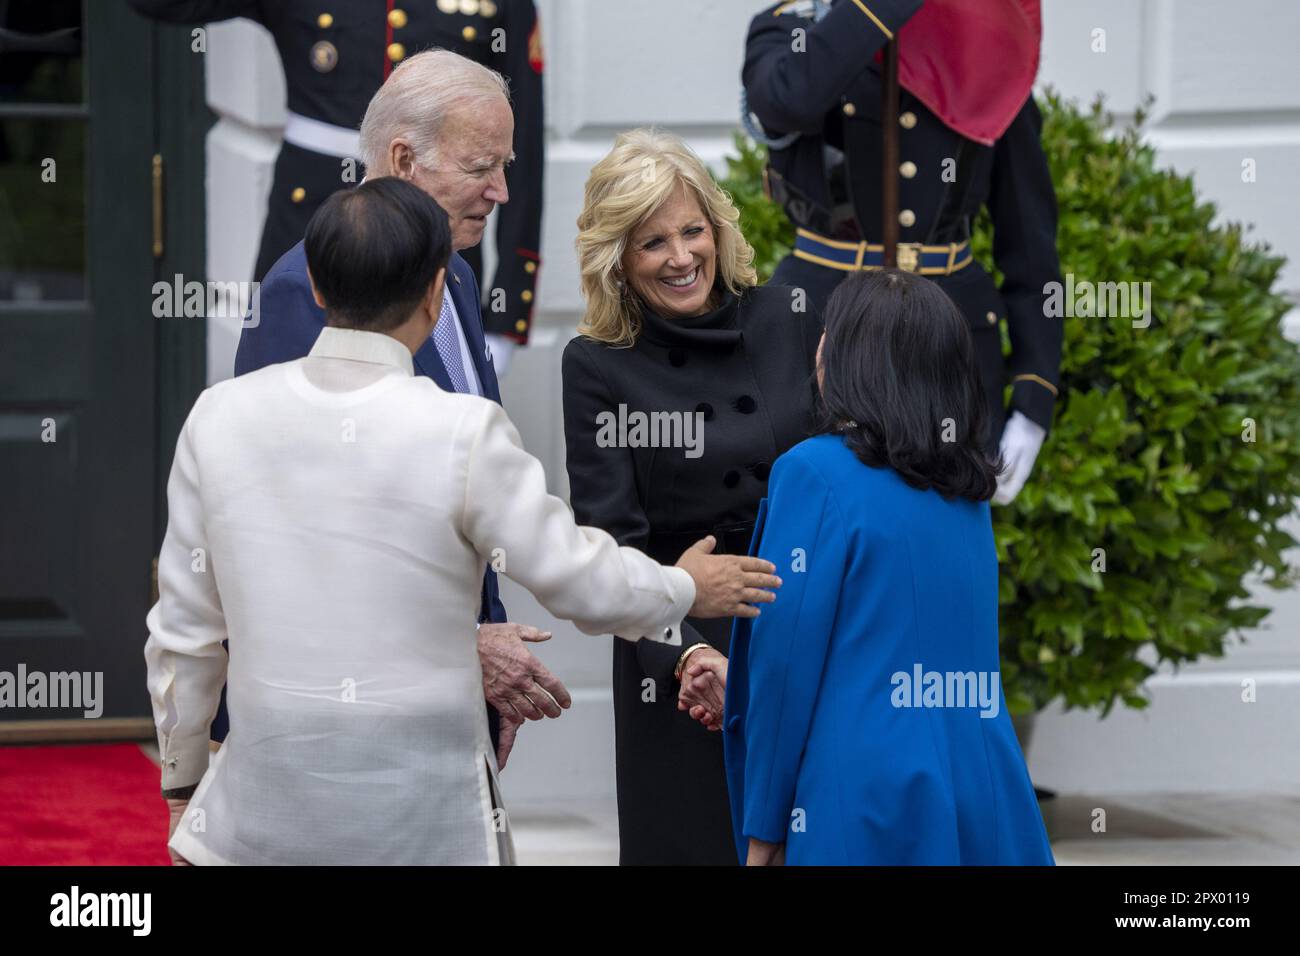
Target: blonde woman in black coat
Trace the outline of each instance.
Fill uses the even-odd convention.
[[[636,129],[619,136],[611,153],[594,167],[587,183],[577,245],[586,315],[563,357],[564,416],[572,505],[578,521],[605,529],[619,541],[670,563],[700,537],[713,536],[717,553],[747,554],[759,502],[766,495],[768,474],[777,457],[811,433],[815,390],[812,369],[821,325],[804,309],[802,292],[784,287],[757,287],[752,251],[737,227],[738,211],[695,154],[675,135]],[[621,862],[625,864],[736,864],[720,737],[690,718],[692,705],[721,714],[731,620],[688,620],[680,648],[616,642],[613,679]]]

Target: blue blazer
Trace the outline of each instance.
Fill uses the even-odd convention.
[[[300,241],[279,259],[261,282],[258,324],[247,323],[242,330],[235,359],[234,374],[238,376],[263,367],[304,357],[309,353],[324,325],[324,311],[314,302],[308,277],[304,245]],[[469,265],[455,252],[449,261],[447,283],[468,344],[470,354],[486,398],[502,403],[491,353],[485,341],[480,309],[478,283]],[[431,378],[445,391],[454,390],[431,336],[413,358],[416,373]],[[495,572],[489,566],[485,573],[479,622],[506,622],[506,612],[500,600]]]
[[[870,468],[861,463],[837,434],[804,440],[776,460],[750,551],[774,563],[784,584],[757,619],[737,619],[733,628],[724,717],[725,758],[737,851],[743,863],[750,837],[786,844],[787,864],[1053,864],[1051,849],[998,677],[998,568],[989,505],[910,488],[892,469]]]

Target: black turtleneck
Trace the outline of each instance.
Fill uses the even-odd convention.
[[[665,318],[646,306],[642,307],[642,336],[650,341],[669,347],[696,348],[734,348],[742,338],[739,324],[740,298],[720,285],[715,291],[721,302],[719,306],[698,316]]]

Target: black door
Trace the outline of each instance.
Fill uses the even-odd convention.
[[[61,736],[103,736],[104,723],[138,726],[149,713],[142,654],[160,512],[158,492],[176,428],[195,389],[194,370],[201,367],[202,328],[169,329],[150,310],[154,278],[172,265],[164,258],[166,165],[159,146],[167,137],[160,122],[160,30],[116,0],[0,0],[0,515],[0,734],[18,729],[12,722],[67,720]],[[100,677],[97,722],[85,720],[86,705],[63,707],[50,674],[75,672]],[[45,707],[18,706],[33,703],[33,675],[47,675]],[[181,388],[175,368],[160,376],[160,357],[181,350]]]

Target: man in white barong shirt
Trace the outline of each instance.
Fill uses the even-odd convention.
[[[450,316],[439,325],[439,341],[429,340],[413,355],[414,374],[430,377],[446,391],[471,392],[501,402],[493,351],[487,347],[480,312],[479,280],[459,252],[480,244],[489,214],[510,200],[505,168],[513,162],[514,118],[506,79],[481,64],[446,49],[432,49],[406,56],[393,70],[368,105],[351,153],[363,161],[367,178],[393,175],[423,188],[449,216],[453,247],[444,302]],[[498,759],[503,769],[522,722],[559,717],[572,702],[567,690],[526,645],[550,637],[534,627],[511,621],[500,598],[495,572],[489,567],[484,576],[478,647],[490,710],[488,723],[497,746]],[[257,315],[249,314],[241,331],[234,369],[236,376],[308,355],[326,321],[313,299],[301,241],[277,261],[259,285]],[[213,740],[223,740],[229,724],[223,709],[213,722]]]
[[[779,585],[772,565],[759,559],[711,555],[708,538],[683,554],[676,567],[663,567],[597,529],[577,526],[567,505],[547,493],[543,468],[526,450],[502,407],[482,397],[447,392],[412,371],[412,357],[438,322],[450,242],[446,215],[416,186],[388,176],[331,197],[313,217],[305,242],[312,285],[328,321],[309,356],[217,384],[200,395],[180,435],[168,488],[169,522],[159,564],[160,600],[149,613],[146,658],[166,791],[198,783],[190,800],[175,807],[170,848],[177,861],[204,864],[489,864],[514,862],[488,729],[474,629],[485,562],[491,559],[557,617],[572,621],[584,632],[677,643],[683,616],[753,616]],[[225,680],[232,731],[209,765],[208,727]]]

